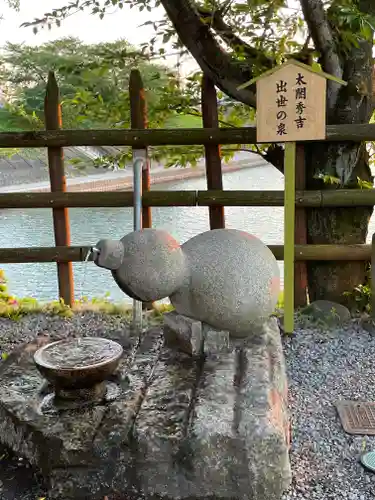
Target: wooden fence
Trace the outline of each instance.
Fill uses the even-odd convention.
[[[224,227],[224,206],[284,206],[284,191],[223,191],[220,145],[229,144],[256,144],[256,131],[255,127],[237,128],[219,128],[217,102],[215,88],[210,80],[204,76],[202,83],[202,107],[203,129],[147,129],[147,112],[141,76],[136,69],[131,74],[129,90],[132,128],[127,130],[62,130],[59,90],[53,73],[49,74],[45,103],[45,130],[28,132],[0,132],[0,148],[47,148],[51,189],[51,193],[0,193],[0,209],[14,209],[45,208],[52,209],[56,247],[0,248],[0,263],[57,262],[59,295],[68,304],[74,304],[74,292],[72,262],[85,261],[90,246],[70,246],[69,207],[133,207],[133,192],[87,192],[83,193],[67,192],[64,170],[63,148],[70,146],[129,146],[135,149],[146,149],[150,146],[167,145],[204,145],[208,191],[150,191],[150,166],[143,170],[143,227],[152,227],[151,207],[170,206],[209,206],[210,229]],[[325,191],[305,191],[303,148],[297,147],[296,202],[296,271],[295,282],[296,305],[302,305],[306,298],[306,260],[345,261],[371,260],[371,245],[364,244],[350,245],[306,245],[305,207],[342,207],[375,205],[375,189],[360,189]],[[375,124],[327,126],[327,141],[375,141]],[[278,260],[283,260],[283,245],[269,246]]]

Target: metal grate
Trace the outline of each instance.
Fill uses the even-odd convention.
[[[375,452],[371,451],[373,452],[368,452],[362,455],[360,459],[361,462],[364,467],[373,472],[375,472]]]
[[[375,435],[375,402],[337,401],[335,405],[343,427],[346,433],[357,435]]]

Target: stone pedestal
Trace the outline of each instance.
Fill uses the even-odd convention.
[[[230,344],[230,335],[229,331],[223,330],[218,330],[206,324],[199,321],[177,313],[175,310],[171,312],[164,314],[164,333],[165,345],[178,350],[194,356],[199,356],[205,353],[215,353],[226,352]]]
[[[229,341],[216,351],[211,347],[205,355],[193,356],[166,346],[160,330],[149,331],[144,337],[138,350],[131,355],[132,347],[126,352],[115,377],[109,383],[116,386],[115,399],[108,398],[91,406],[57,411],[46,403],[52,395],[34,366],[32,355],[47,339],[40,339],[11,354],[0,366],[0,440],[40,469],[50,483],[49,499],[79,500],[87,499],[102,500],[105,495],[123,500],[163,498],[167,500],[183,499],[252,500],[280,500],[283,491],[290,484],[290,469],[288,457],[288,422],[286,405],[287,389],[285,370],[279,331],[275,320],[271,319],[256,337],[240,342]]]

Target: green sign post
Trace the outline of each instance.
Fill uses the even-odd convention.
[[[289,60],[284,64],[276,67],[268,71],[246,83],[238,88],[244,88],[256,82],[257,98],[257,109],[256,122],[258,143],[285,143],[284,168],[285,185],[284,190],[284,328],[286,333],[292,333],[294,329],[294,273],[295,251],[295,181],[296,159],[296,142],[326,140],[326,94],[327,78],[345,86],[345,82],[314,68],[294,60]]]

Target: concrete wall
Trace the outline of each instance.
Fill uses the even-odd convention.
[[[97,179],[87,176],[84,181],[81,178],[79,182],[74,179],[68,179],[67,184],[67,188],[69,192],[85,192],[92,191],[96,192],[105,191],[126,191],[131,190],[133,184],[131,175],[118,177],[114,172],[114,177],[106,179]],[[199,178],[205,176],[205,170],[204,166],[198,166],[193,168],[167,169],[155,173],[151,173],[151,184],[154,185],[177,181],[192,178]],[[247,168],[264,165],[263,160],[257,163],[238,162],[228,165],[222,167],[223,173],[233,172]],[[46,192],[50,191],[49,186],[37,187],[30,186],[27,190],[26,186],[24,191],[37,192]]]

